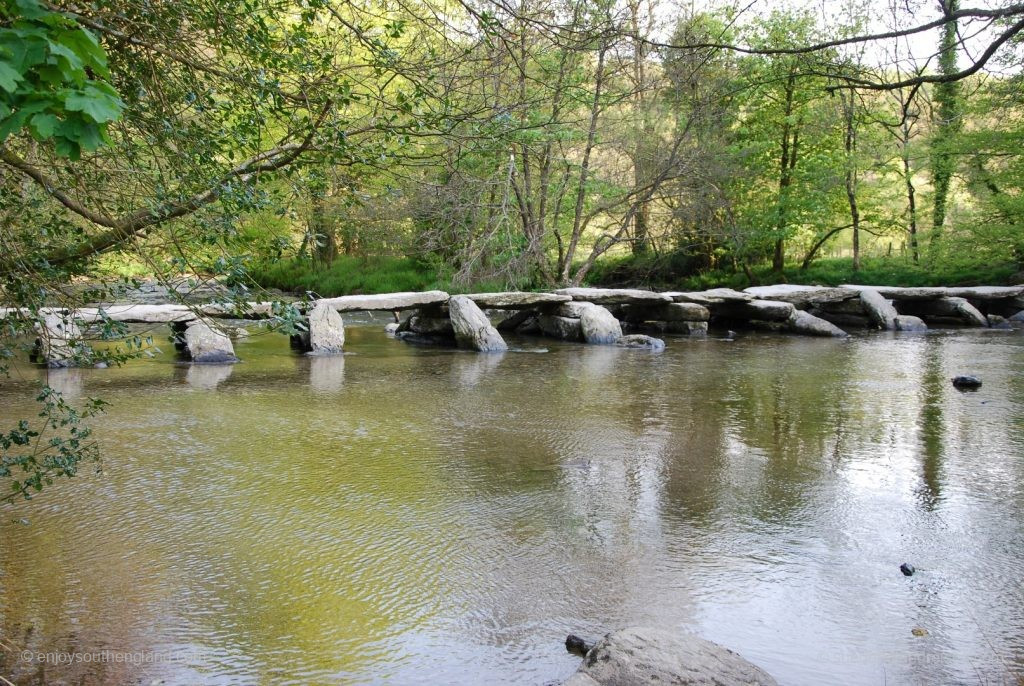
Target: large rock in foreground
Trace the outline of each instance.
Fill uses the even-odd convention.
[[[35,325],[39,335],[36,341],[33,357],[39,362],[53,368],[74,366],[77,360],[87,351],[80,341],[82,334],[76,323],[71,319],[55,313],[46,313],[42,322]]]
[[[309,316],[309,344],[310,352],[314,354],[337,354],[342,353],[345,340],[344,324],[342,318],[335,309],[324,303],[320,303],[314,307]]]
[[[872,324],[883,330],[893,330],[897,328],[896,323],[899,313],[891,303],[876,290],[864,288],[860,292],[860,300],[864,310]]]
[[[482,311],[468,296],[452,296],[448,303],[450,317],[458,345],[482,352],[499,352],[507,350],[507,344]]]
[[[598,305],[591,305],[583,310],[580,317],[582,335],[586,343],[595,344],[615,344],[623,335],[619,321],[605,308]]]
[[[728,649],[693,635],[672,633],[658,629],[634,627],[611,633],[595,645],[587,654],[579,670],[565,682],[562,686],[646,686],[651,684],[668,685],[734,686],[773,686],[778,683],[766,672]]]
[[[193,362],[199,364],[231,364],[240,361],[234,354],[233,346],[229,337],[221,332],[215,331],[207,324],[201,321],[195,321],[186,330],[184,336],[186,349]]]

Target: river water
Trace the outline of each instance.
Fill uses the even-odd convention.
[[[312,358],[295,355],[278,334],[252,336],[235,345],[244,362],[233,367],[182,367],[168,354],[115,369],[51,371],[48,381],[71,397],[100,396],[112,404],[95,425],[105,454],[102,467],[51,487],[31,502],[0,506],[0,674],[19,686],[30,684],[551,684],[569,676],[580,662],[561,645],[570,631],[593,639],[614,628],[640,624],[692,632],[737,651],[787,684],[1019,684],[1024,677],[1024,336],[1019,332],[935,332],[924,335],[873,334],[828,340],[753,334],[736,340],[672,338],[662,354],[528,339],[511,342],[529,350],[493,355],[419,348],[387,338],[378,325],[350,327],[345,357]],[[23,367],[0,387],[2,425],[33,412],[33,388],[48,372]],[[985,382],[979,392],[958,392],[948,379],[958,373],[977,373]],[[911,578],[899,573],[902,561],[918,568]]]

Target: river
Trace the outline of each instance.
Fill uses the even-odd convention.
[[[379,325],[349,326],[345,357],[313,358],[293,354],[278,334],[254,335],[235,344],[243,363],[230,367],[179,367],[169,352],[119,368],[50,371],[50,383],[71,397],[100,396],[112,405],[94,424],[104,452],[101,475],[89,466],[30,501],[0,507],[0,674],[17,684],[425,684],[551,684],[566,678],[580,662],[561,645],[570,631],[593,639],[612,629],[639,624],[692,632],[731,648],[787,684],[1019,683],[1024,677],[1024,337],[1017,331],[937,331],[922,335],[864,334],[840,341],[754,334],[732,340],[670,338],[663,353],[511,338],[525,350],[496,355],[418,348],[387,338]],[[21,366],[0,387],[2,426],[33,413],[34,387],[48,372]],[[979,392],[957,392],[948,379],[964,372],[985,380]],[[900,573],[903,561],[918,568],[911,578]]]

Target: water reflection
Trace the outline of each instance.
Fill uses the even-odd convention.
[[[841,342],[750,336],[722,346],[674,339],[662,355],[556,343],[543,355],[486,355],[408,347],[373,329],[350,328],[347,357],[292,356],[277,336],[240,341],[240,366],[173,368],[161,361],[79,373],[76,392],[112,400],[97,429],[107,451],[104,476],[84,474],[29,503],[0,508],[0,640],[41,650],[193,650],[193,657],[145,672],[112,666],[39,671],[0,652],[0,674],[16,683],[259,683],[519,684],[560,682],[578,663],[561,648],[568,631],[596,636],[615,627],[641,623],[692,631],[739,651],[788,684],[1001,682],[1024,672],[1024,459],[1024,347],[1020,338],[869,336]],[[31,388],[13,383],[0,387],[4,417],[33,412]],[[970,361],[986,381],[978,394],[952,393],[946,377]],[[910,580],[897,571],[904,560],[920,569]]]
[[[309,380],[311,388],[317,393],[332,393],[340,390],[344,382],[345,360],[344,355],[317,355],[307,357],[309,365]]]
[[[64,399],[68,401],[78,400],[82,396],[83,388],[83,375],[87,371],[79,368],[56,368],[45,370],[45,383],[57,392],[61,393]]]
[[[922,479],[920,493],[922,504],[929,510],[934,509],[942,497],[942,480],[943,446],[945,439],[945,433],[943,417],[943,397],[949,383],[943,372],[943,351],[941,341],[936,337],[930,337],[925,347],[920,390],[920,412],[921,472]]]
[[[231,377],[235,365],[225,364],[189,364],[178,369],[185,369],[184,375],[186,383],[195,390],[214,390],[221,384]]]

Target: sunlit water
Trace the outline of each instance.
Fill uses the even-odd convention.
[[[786,684],[1018,683],[1024,673],[1024,336],[1017,332],[937,332],[922,336],[864,335],[843,341],[752,335],[735,341],[672,339],[663,354],[524,339],[513,343],[536,351],[489,355],[417,348],[386,338],[379,326],[350,328],[344,358],[296,356],[278,334],[251,337],[235,346],[244,362],[233,367],[176,367],[170,355],[118,369],[53,371],[48,381],[71,397],[100,396],[113,404],[95,426],[104,447],[103,471],[56,485],[31,502],[0,507],[0,673],[16,684],[332,684],[549,684],[567,677],[579,664],[561,645],[569,631],[593,638],[615,628],[639,624],[693,632],[738,651]],[[20,651],[76,653],[107,650],[163,657],[161,663],[48,665],[22,659]],[[33,387],[47,372],[24,369],[0,386],[3,427],[33,412]],[[979,393],[957,392],[948,378],[969,371],[985,379]],[[905,560],[919,569],[908,579],[898,569]]]

